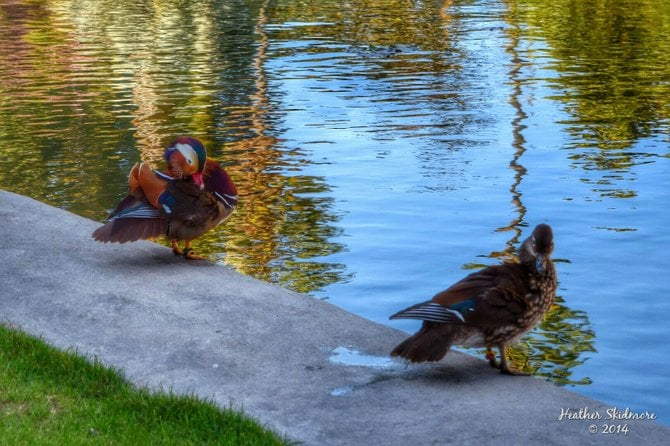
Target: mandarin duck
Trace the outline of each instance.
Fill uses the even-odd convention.
[[[110,214],[108,222],[93,232],[92,236],[97,241],[122,243],[144,239],[154,238],[164,235],[170,240],[173,252],[188,259],[203,259],[196,255],[190,245],[191,241],[223,222],[230,216],[236,207],[238,198],[236,188],[230,177],[218,163],[209,159],[202,143],[193,137],[179,136],[164,151],[164,158],[168,167],[167,172],[160,172],[141,162],[134,165],[129,175],[129,193]],[[179,246],[178,241],[185,241],[183,251]]]
[[[482,269],[467,276],[447,289],[435,295],[431,300],[414,305],[393,315],[389,319],[418,319],[424,321],[420,330],[394,348],[391,355],[402,357],[411,362],[438,361],[444,357],[453,344],[468,347],[486,347],[486,357],[492,367],[499,368],[502,373],[514,375],[526,375],[509,367],[506,359],[505,348],[538,325],[553,303],[557,286],[557,275],[550,257],[553,250],[553,233],[550,225],[540,224],[522,244],[519,253],[519,262],[507,262]],[[496,360],[493,346],[500,350],[500,365]]]

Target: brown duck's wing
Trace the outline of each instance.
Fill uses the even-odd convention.
[[[96,240],[102,242],[122,243],[159,237],[167,232],[168,223],[163,213],[145,202],[141,202],[132,206],[117,210],[115,216],[108,222],[93,232],[92,237]]]
[[[109,213],[108,219],[112,219],[112,218],[126,210],[134,207],[139,205],[143,203],[148,204],[148,203],[141,192],[136,192],[134,193],[130,193],[120,201],[114,209]]]
[[[415,319],[441,324],[462,324],[466,322],[462,314],[457,310],[448,308],[438,303],[431,301],[426,301],[409,307],[390,316],[390,319]]]
[[[102,242],[119,243],[123,243],[135,241],[143,239],[150,239],[159,237],[167,232],[167,222],[163,219],[136,219],[128,218],[126,219],[115,219],[107,223],[94,231],[92,235],[95,240]]]
[[[530,291],[527,284],[527,273],[521,265],[513,263],[506,263],[499,265],[492,266],[471,274],[444,291],[433,297],[432,301],[452,309],[458,309],[468,325],[478,326],[499,325],[515,322],[528,306],[525,296]]]
[[[520,265],[514,264],[505,264],[489,267],[469,275],[446,290],[439,293],[431,300],[414,305],[393,315],[391,319],[407,318],[412,319],[418,319],[434,323],[476,326],[487,326],[514,323],[527,307],[524,297],[528,291],[524,281],[525,273]]]

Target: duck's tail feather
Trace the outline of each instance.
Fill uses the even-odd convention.
[[[404,358],[411,362],[423,362],[427,361],[431,362],[438,361],[446,355],[452,343],[457,330],[455,326],[448,324],[439,324],[428,322],[424,322],[421,330],[401,343],[393,349],[390,356],[399,356]]]

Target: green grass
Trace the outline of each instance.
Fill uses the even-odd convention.
[[[219,408],[211,402],[192,396],[178,396],[168,392],[155,392],[134,386],[117,371],[104,366],[97,360],[91,361],[73,351],[62,352],[20,331],[0,325],[0,445],[134,445],[281,445],[288,444],[287,440],[261,426],[251,418],[236,410]]]

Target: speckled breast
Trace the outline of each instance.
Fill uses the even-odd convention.
[[[512,324],[507,324],[483,330],[486,345],[496,345],[513,343],[538,325],[542,320],[550,308],[554,301],[557,282],[555,271],[552,265],[544,276],[538,277],[532,274],[529,279],[530,291],[525,297],[528,304],[527,310]]]

